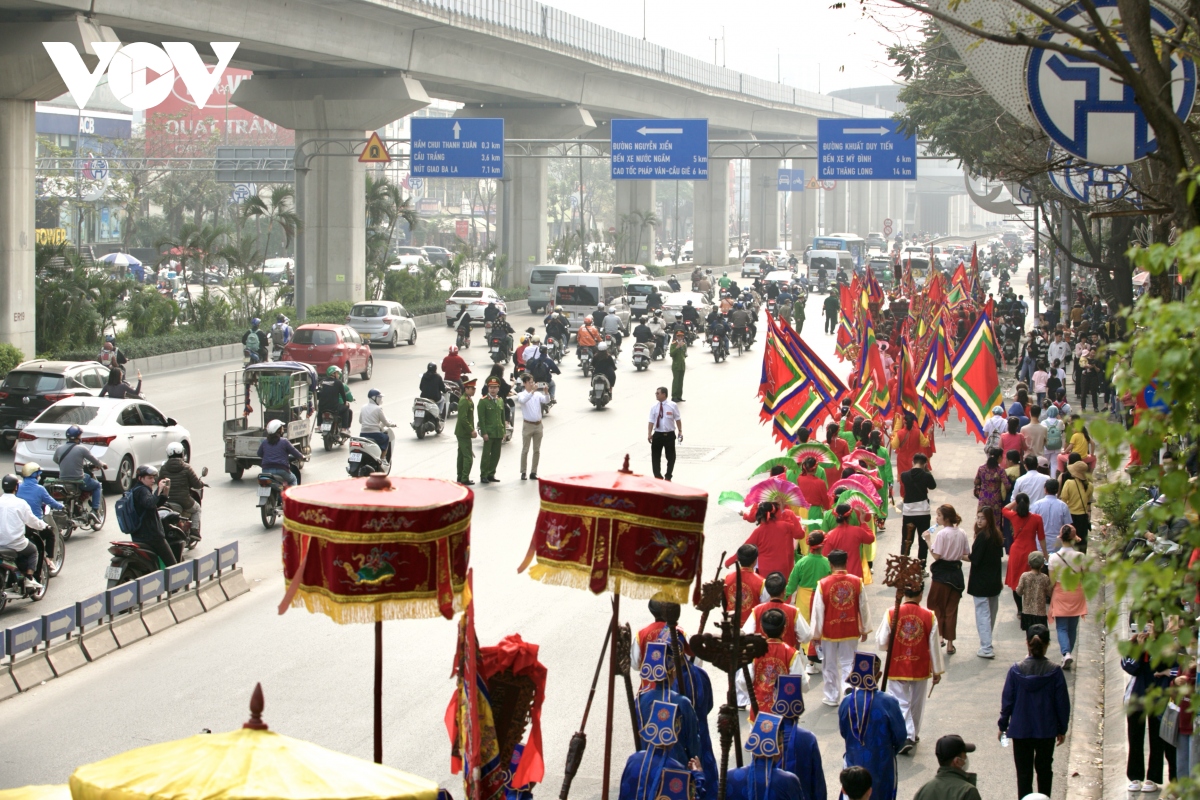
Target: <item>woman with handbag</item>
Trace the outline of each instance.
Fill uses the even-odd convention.
[[[1049,620],[1056,628],[1062,659],[1062,669],[1071,670],[1076,642],[1079,619],[1087,614],[1087,603],[1082,583],[1082,574],[1088,569],[1087,556],[1078,550],[1079,538],[1073,526],[1064,524],[1060,533],[1060,549],[1051,555],[1048,564],[1052,584],[1049,608]],[[1062,579],[1069,574],[1072,588],[1068,588]]]

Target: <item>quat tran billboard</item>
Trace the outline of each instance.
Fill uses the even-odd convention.
[[[182,80],[177,76],[171,93],[159,104],[146,112],[146,155],[150,157],[195,157],[213,155],[217,146],[230,145],[285,146],[294,145],[294,131],[284,128],[230,102],[230,98],[242,80],[250,79],[253,72],[231,68],[226,70],[219,84],[203,109],[197,107]]]

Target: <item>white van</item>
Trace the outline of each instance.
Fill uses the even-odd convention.
[[[836,284],[838,271],[844,272],[848,280],[852,278],[856,272],[853,257],[849,251],[841,250],[810,250],[807,254],[807,276],[811,285],[817,285],[820,268],[825,267],[827,284],[831,286]]]
[[[528,302],[530,309],[533,313],[546,313],[552,305],[554,283],[557,276],[564,273],[584,273],[583,267],[576,265],[546,264],[533,267],[530,273],[529,284],[529,297]]]
[[[630,308],[625,285],[620,275],[601,273],[562,272],[555,277],[551,304],[561,306],[571,327],[576,330],[582,324],[585,317],[591,315],[602,301],[606,310],[614,306],[624,332],[629,330]]]

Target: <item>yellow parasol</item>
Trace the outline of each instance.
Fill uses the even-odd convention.
[[[6,790],[0,790],[0,800],[71,800],[70,786],[63,784],[58,785],[34,785]]]
[[[424,800],[436,800],[438,788],[435,782],[269,731],[260,718],[263,705],[262,689],[257,685],[251,700],[251,720],[240,730],[219,734],[205,734],[133,750],[77,769],[70,778],[70,793],[74,800],[147,800],[153,797],[174,800]],[[51,795],[16,795],[23,800],[50,800]],[[59,787],[28,787],[54,789]]]

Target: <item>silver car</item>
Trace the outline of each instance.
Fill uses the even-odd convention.
[[[417,339],[417,327],[411,314],[400,303],[389,301],[368,301],[354,304],[347,319],[349,326],[359,334],[367,344],[381,343],[393,348],[402,341],[415,346]]]

